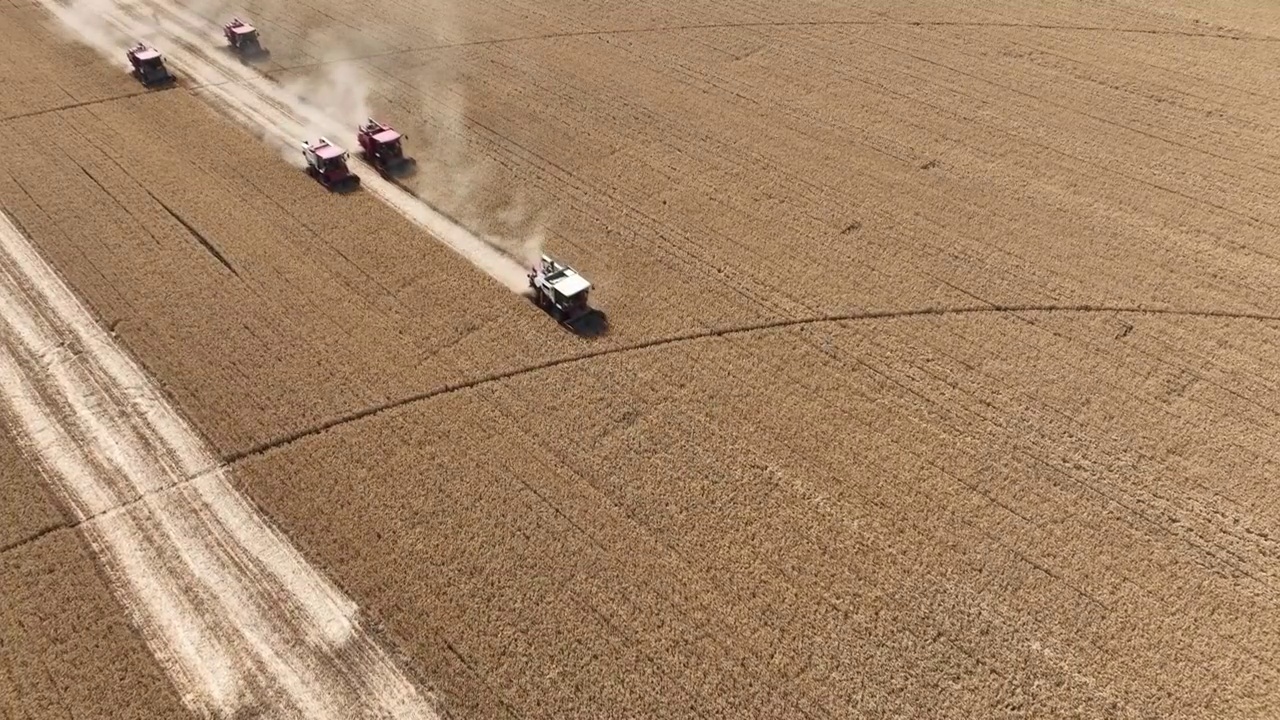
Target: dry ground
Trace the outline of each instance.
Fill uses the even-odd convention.
[[[38,10],[21,1],[0,9],[1,202],[230,462],[246,492],[384,628],[463,717],[1273,717],[1280,708],[1277,671],[1280,323],[1253,316],[1280,316],[1280,97],[1275,89],[1280,14],[1263,3],[1147,1],[1121,3],[767,2],[475,2],[456,8],[270,0],[247,8],[275,52],[275,75],[287,81],[347,52],[377,81],[374,104],[430,163],[420,191],[461,216],[487,221],[520,190],[549,212],[550,245],[594,279],[615,331],[596,342],[576,340],[367,196],[333,198],[185,90],[145,94],[111,65],[50,35]],[[39,533],[49,521],[1,507],[6,547]],[[63,531],[0,556],[14,564],[33,548],[76,537]],[[460,197],[452,177],[477,167],[472,196]],[[45,707],[39,691],[19,691],[15,707]],[[37,598],[44,574],[18,584]]]

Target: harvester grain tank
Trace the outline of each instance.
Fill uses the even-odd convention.
[[[589,312],[588,293],[592,286],[590,282],[570,266],[558,262],[543,254],[539,262],[528,275],[529,284],[535,295],[535,302],[559,321],[566,323],[571,323]]]
[[[383,176],[406,174],[414,169],[416,162],[413,158],[405,156],[402,146],[403,135],[391,127],[369,117],[365,122],[357,127],[357,137],[363,159],[370,164]]]
[[[155,49],[140,43],[127,50],[127,55],[132,69],[131,74],[141,82],[144,86],[151,87],[165,84],[174,80],[165,65],[163,56]]]
[[[341,190],[354,189],[360,185],[360,178],[349,170],[346,162],[348,155],[346,150],[330,142],[327,138],[322,137],[315,141],[302,141],[303,155],[307,165],[307,172],[330,190]]]
[[[257,28],[236,17],[229,22],[223,25],[224,35],[232,51],[245,59],[254,59],[269,56],[269,51],[262,47]]]

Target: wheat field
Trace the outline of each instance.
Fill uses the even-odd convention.
[[[1280,9],[1262,0],[728,2],[265,0],[250,3],[5,0],[0,6],[0,221],[0,387],[0,717],[917,718],[1272,718],[1280,711],[1280,270]],[[323,121],[291,115],[307,133],[333,120],[352,150],[355,122],[371,114],[403,131],[421,170],[401,188],[382,189],[370,167],[352,162],[373,190],[331,195],[302,171],[296,143],[243,110],[278,90],[297,94]],[[541,248],[590,277],[609,332],[591,339],[566,332],[483,263],[468,261],[410,210],[424,203],[515,264]],[[176,87],[148,91],[127,74],[116,30],[132,21],[175,63]],[[270,60],[244,67],[220,54],[219,24],[238,14],[260,27]],[[84,459],[80,476],[59,465],[59,453]]]

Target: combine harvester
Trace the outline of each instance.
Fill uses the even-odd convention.
[[[564,325],[572,327],[576,322],[591,312],[588,302],[588,293],[592,286],[590,282],[570,266],[558,262],[543,254],[539,263],[528,275],[530,287],[534,294],[534,301],[538,306]]]
[[[357,140],[361,149],[360,156],[384,177],[403,176],[411,173],[416,167],[416,160],[403,154],[402,141],[405,136],[392,128],[369,117],[365,122],[357,127]]]
[[[592,285],[572,269],[546,257],[532,272],[520,261],[497,248],[395,181],[380,175],[363,180],[348,168],[348,152],[327,139],[342,131],[340,122],[282,89],[269,78],[234,60],[238,56],[255,54],[254,42],[260,45],[256,28],[238,17],[222,25],[226,53],[213,52],[221,43],[209,43],[207,21],[170,0],[145,0],[161,30],[175,45],[173,62],[231,115],[269,140],[292,146],[301,139],[302,150],[306,172],[330,191],[363,188],[515,293],[534,295],[537,304],[577,333],[590,332],[597,325],[604,329],[605,314],[587,306],[587,294]],[[404,136],[394,129],[371,118],[357,128],[362,154],[371,166],[393,173],[416,164],[412,158],[405,158],[401,144]],[[174,79],[165,67],[165,60],[156,50],[141,43],[128,51],[134,76],[149,86]],[[118,32],[136,32],[136,20],[121,7],[113,5],[102,9],[102,21]],[[58,0],[35,1],[67,22]]]
[[[303,155],[307,165],[307,173],[331,191],[340,191],[354,190],[362,184],[360,178],[349,170],[346,161],[349,152],[331,142],[327,138],[321,137],[316,142],[302,141]]]
[[[243,60],[249,60],[264,59],[270,55],[270,51],[262,47],[257,29],[235,16],[231,21],[223,25],[223,32],[231,50]]]
[[[175,78],[166,67],[162,55],[155,49],[140,43],[127,50],[127,56],[132,69],[130,73],[146,87],[156,87],[174,82]]]

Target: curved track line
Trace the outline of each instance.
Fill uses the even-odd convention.
[[[597,358],[693,341],[817,324],[847,322],[903,319],[931,316],[956,316],[982,314],[1043,313],[1112,313],[1118,314],[1280,322],[1280,315],[1218,311],[1204,311],[1081,304],[1072,306],[1057,305],[985,306],[950,308],[926,308],[909,310],[854,313],[771,321],[690,333],[592,351],[577,355],[552,359],[526,366],[493,373],[469,380],[451,384],[351,412],[324,422],[224,456],[224,463],[233,464],[248,458],[265,454],[332,429],[415,403],[524,375]]]
[[[174,86],[169,87],[148,89],[130,92],[114,96],[82,101],[77,101],[39,110],[24,112],[0,118],[0,124],[16,120],[44,115],[82,107],[88,107],[120,100],[137,97],[154,92],[164,92],[180,88]]]
[[[936,27],[1028,29],[1149,35],[1216,39],[1251,42],[1280,42],[1280,37],[1239,35],[1223,33],[1203,33],[1188,31],[1079,25],[1001,22],[916,21],[859,20],[828,20],[824,21],[793,21],[714,23],[573,31],[456,42],[423,46],[280,67],[265,74],[271,74],[347,62],[355,62],[429,51],[551,40],[635,34],[656,34],[705,30],[730,29],[881,26],[888,27]]]

